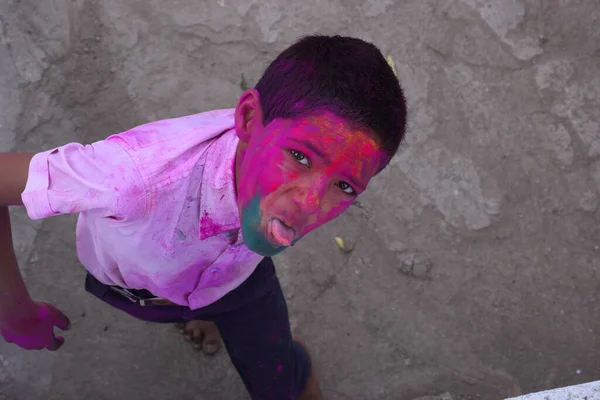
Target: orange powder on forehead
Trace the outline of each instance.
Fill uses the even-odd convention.
[[[327,170],[345,169],[349,168],[348,174],[352,176],[359,176],[365,164],[359,160],[364,157],[373,157],[377,148],[377,142],[365,133],[360,131],[351,131],[341,126],[341,129],[335,133],[323,133],[319,138],[320,142],[319,144],[325,151],[331,155],[332,163]],[[321,132],[326,127],[321,127]]]

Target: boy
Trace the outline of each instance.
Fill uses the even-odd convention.
[[[404,138],[406,113],[405,97],[393,72],[375,45],[350,37],[309,36],[300,40],[275,58],[254,89],[245,90],[234,110],[220,110],[146,124],[87,146],[75,143],[37,154],[0,153],[0,332],[5,339],[27,349],[58,349],[65,340],[54,335],[53,328],[70,329],[70,320],[52,305],[31,300],[19,272],[12,247],[8,205],[24,205],[32,219],[79,212],[76,236],[78,257],[88,271],[85,289],[107,303],[143,320],[179,324],[207,353],[215,352],[221,336],[233,363],[253,399],[323,399],[305,345],[291,336],[287,307],[270,257],[292,245],[307,233],[343,213],[366,188],[369,180],[386,166]]]

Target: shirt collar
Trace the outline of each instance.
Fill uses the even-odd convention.
[[[200,208],[200,239],[204,240],[208,238],[228,231],[239,230],[241,225],[238,212],[237,199],[237,193],[235,185],[235,162],[237,145],[239,141],[234,129],[230,129],[217,138],[208,148],[204,169],[202,174]]]

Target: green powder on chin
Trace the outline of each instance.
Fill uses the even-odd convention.
[[[241,223],[244,242],[249,249],[256,253],[266,257],[269,256],[273,256],[283,251],[286,247],[273,244],[267,240],[266,236],[260,231],[260,224],[262,215],[260,209],[260,199],[258,195],[251,199],[248,205],[242,207],[242,218]]]

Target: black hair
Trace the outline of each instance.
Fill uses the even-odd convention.
[[[374,45],[358,38],[338,36],[312,35],[302,38],[282,52],[268,67],[255,87],[260,95],[260,102],[265,126],[276,118],[292,119],[326,110],[348,121],[352,126],[369,129],[388,156],[387,164],[397,151],[405,135],[407,113],[405,97],[399,81],[394,72],[378,48]]]

